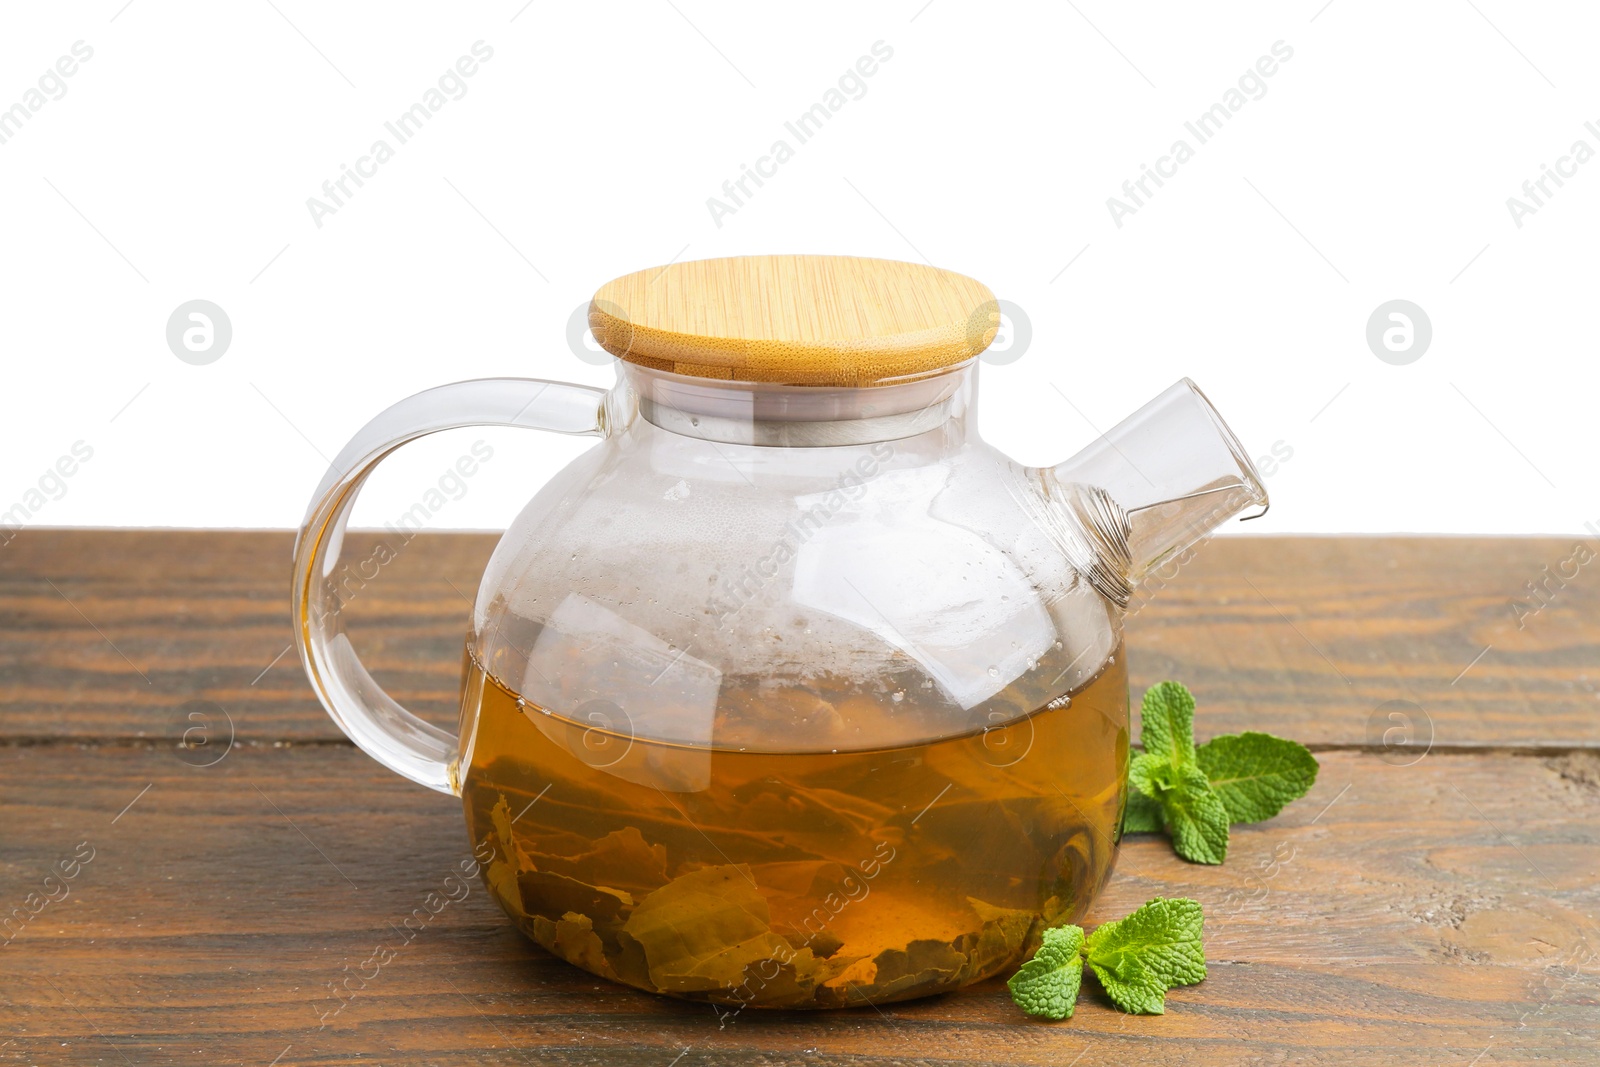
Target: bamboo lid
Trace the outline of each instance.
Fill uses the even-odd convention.
[[[919,264],[846,256],[777,255],[721,258],[674,264],[627,274],[600,287],[590,304],[589,323],[596,340],[611,354],[634,364],[699,377],[817,386],[860,386],[931,374],[975,357],[992,342],[999,326],[999,308],[989,288],[966,276]]]

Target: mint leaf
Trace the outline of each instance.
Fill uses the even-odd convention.
[[[1207,977],[1202,940],[1203,915],[1199,904],[1193,900],[1154,898],[1122,920],[1103,924],[1087,937],[1084,948],[1088,963],[1114,1003],[1125,1011],[1143,1014],[1163,1014],[1165,992],[1172,987],[1197,983]]]
[[[1130,785],[1151,799],[1159,801],[1166,791],[1172,788],[1176,783],[1177,773],[1173,765],[1161,757],[1145,753],[1135,756],[1130,763],[1128,776]]]
[[[1082,980],[1084,933],[1080,927],[1069,925],[1044,930],[1042,946],[1012,977],[1007,984],[1015,1003],[1028,1014],[1058,1020],[1072,1016]]]
[[[1164,827],[1161,805],[1137,788],[1130,784],[1122,826],[1122,833],[1160,832]]]
[[[1167,829],[1178,855],[1192,862],[1220,865],[1225,859],[1229,836],[1229,818],[1226,806],[1211,786],[1204,771],[1197,767],[1185,767],[1179,773],[1179,781],[1172,787],[1159,794]]]
[[[1132,759],[1129,770],[1129,781],[1135,792],[1128,801],[1132,808],[1134,795],[1142,794],[1160,809],[1162,822],[1180,856],[1193,862],[1216,864],[1223,862],[1226,854],[1229,832],[1228,810],[1210,784],[1205,772],[1193,764],[1176,767],[1161,757],[1146,753]]]
[[[1184,686],[1174,681],[1164,681],[1147,689],[1141,702],[1141,744],[1147,754],[1166,760],[1176,767],[1194,764],[1193,719],[1195,704],[1193,696]]]
[[[1196,750],[1196,760],[1227,810],[1230,821],[1240,823],[1261,821],[1275,816],[1290,802],[1304,795],[1315,781],[1319,765],[1308,749],[1296,742],[1257,732],[1245,732],[1238,735],[1224,735],[1213,738]]]
[[[1114,970],[1100,965],[1093,968],[1097,978],[1114,1004],[1125,1012],[1136,1014],[1164,1014],[1164,996],[1167,986],[1137,958],[1129,956],[1118,959]]]

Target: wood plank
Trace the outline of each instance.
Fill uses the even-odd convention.
[[[0,551],[0,737],[145,737],[177,740],[189,726],[189,702],[221,706],[240,738],[310,740],[342,737],[314,699],[292,644],[289,593],[293,535],[281,532],[25,530]],[[456,721],[461,649],[477,584],[498,537],[493,535],[419,534],[353,598],[349,630],[373,674],[418,713],[452,728]],[[370,551],[374,536],[354,533],[347,539],[346,558],[361,559]]]
[[[1023,1063],[1278,1064],[1594,1063],[1600,1006],[1595,953],[1600,947],[1600,755],[1442,754],[1399,768],[1368,752],[1328,752],[1315,790],[1271,823],[1238,829],[1226,866],[1185,865],[1158,838],[1132,838],[1089,925],[1123,914],[1153,895],[1191,896],[1205,905],[1209,979],[1171,994],[1165,1017],[1125,1017],[1090,991],[1072,1021],[1052,1025],[1022,1018],[998,983],[933,1000],[829,1013],[744,1013],[721,1029],[712,1010],[614,987],[554,959],[515,933],[479,884],[404,943],[395,929],[468,853],[457,803],[398,780],[346,745],[238,744],[211,768],[190,767],[165,745],[56,743],[0,745],[0,904],[16,907],[83,841],[95,849],[60,901],[46,906],[0,952],[0,1063],[35,1064],[343,1063],[666,1064]],[[366,989],[319,1030],[320,1013],[332,1007],[326,987],[385,944],[399,948]]]
[[[1283,538],[1213,538],[1130,619],[1128,642],[1135,689],[1167,677],[1182,680],[1196,692],[1206,733],[1262,728],[1313,744],[1376,744],[1395,723],[1382,708],[1390,700],[1414,703],[1415,738],[1443,746],[1538,746],[1552,742],[1600,746],[1600,542],[1566,538],[1323,537]],[[1545,581],[1581,548],[1591,561],[1559,589],[1544,594],[1548,607],[1527,591],[1529,582]],[[1519,617],[1513,607],[1519,602],[1538,611]]]
[[[1527,585],[1572,556],[1573,538],[1281,538],[1215,538],[1149,596],[1129,623],[1130,664],[1136,690],[1168,676],[1185,681],[1199,695],[1204,734],[1263,728],[1319,746],[1368,744],[1393,725],[1382,706],[1397,699],[1418,705],[1416,738],[1447,746],[1600,746],[1600,581],[1591,562],[1519,628],[1511,606]],[[191,700],[221,705],[242,738],[299,740],[336,738],[337,730],[314,703],[293,652],[286,604],[291,536],[266,532],[24,530],[0,551],[0,737],[179,737]],[[453,723],[460,645],[476,583],[495,541],[494,535],[421,534],[371,582],[350,609],[352,636],[376,676],[400,699],[437,723]],[[362,538],[353,534],[348,551],[361,552]]]

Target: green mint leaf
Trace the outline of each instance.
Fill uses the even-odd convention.
[[[1174,787],[1177,777],[1173,765],[1163,757],[1150,754],[1139,754],[1130,761],[1128,774],[1130,785],[1146,796],[1157,800],[1168,790]]]
[[[1093,965],[1096,976],[1114,1004],[1125,1012],[1135,1014],[1164,1014],[1164,997],[1167,986],[1137,958],[1125,957],[1117,961],[1117,970]]]
[[[1084,933],[1080,927],[1070,925],[1043,930],[1043,943],[1033,957],[1022,965],[1007,983],[1013,1001],[1028,1014],[1058,1020],[1072,1016],[1082,980]]]
[[[1165,822],[1175,850],[1182,857],[1192,862],[1220,865],[1225,859],[1229,835],[1229,816],[1226,806],[1212,788],[1204,771],[1192,766],[1180,769],[1177,785],[1159,795]]]
[[[1239,735],[1216,736],[1196,750],[1196,761],[1227,810],[1230,821],[1237,823],[1255,822],[1271,818],[1290,802],[1304,795],[1315,781],[1319,765],[1308,749],[1296,742],[1257,732],[1246,732]]]
[[[1160,804],[1134,786],[1130,784],[1125,810],[1122,828],[1122,833],[1159,832],[1164,828],[1163,818]]]
[[[1207,977],[1202,940],[1203,915],[1199,904],[1193,900],[1154,898],[1122,920],[1102,924],[1084,942],[1088,964],[1114,1003],[1127,1012],[1146,1014],[1163,1014],[1165,992],[1172,987],[1197,983]]]
[[[1178,767],[1194,764],[1193,718],[1195,703],[1193,696],[1185,687],[1174,681],[1164,681],[1145,690],[1141,706],[1141,742],[1146,754],[1161,758]]]

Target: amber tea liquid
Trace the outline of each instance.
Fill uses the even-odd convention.
[[[743,751],[632,739],[617,717],[592,710],[572,719],[528,703],[466,656],[461,787],[473,846],[494,858],[484,868],[490,889],[523,931],[549,951],[596,974],[646,990],[735,1006],[798,1008],[881,1003],[955,988],[1010,970],[1036,946],[1041,925],[1077,919],[1109,875],[1120,818],[1129,738],[1126,669],[1120,646],[1090,682],[1013,721],[904,747],[832,752]]]

